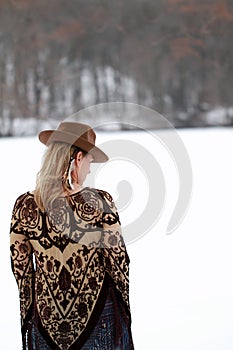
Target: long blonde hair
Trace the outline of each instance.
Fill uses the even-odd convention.
[[[76,147],[65,143],[59,142],[54,142],[49,145],[45,151],[42,163],[41,169],[37,175],[36,186],[34,193],[34,198],[39,208],[43,211],[47,210],[59,196],[64,196],[64,194],[69,195],[71,188],[68,179],[68,174],[71,161],[75,155],[78,151],[82,151],[85,155],[87,153]]]

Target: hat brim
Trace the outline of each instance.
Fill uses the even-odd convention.
[[[98,163],[106,162],[109,159],[107,155],[101,150],[81,137],[78,138],[73,134],[67,132],[56,130],[45,130],[40,132],[38,136],[40,141],[41,142],[48,147],[51,143],[55,142],[59,142],[66,143],[72,145],[74,145],[89,153],[93,156],[93,162]]]

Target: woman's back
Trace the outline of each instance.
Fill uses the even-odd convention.
[[[17,199],[12,216],[11,237],[12,267],[20,289],[21,314],[25,349],[29,338],[35,336],[38,340],[40,336],[53,349],[79,349],[87,340],[91,341],[91,334],[98,325],[101,313],[112,308],[116,311],[117,304],[118,315],[111,315],[115,325],[130,323],[130,315],[128,293],[128,266],[129,260],[121,234],[119,218],[113,200],[107,192],[89,188],[85,188],[69,197],[60,197],[56,200],[48,213],[39,210],[35,202],[33,193],[28,192]],[[119,327],[115,327],[114,343],[118,342],[116,334]],[[31,349],[42,349],[42,345]]]

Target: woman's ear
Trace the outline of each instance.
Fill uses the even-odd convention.
[[[76,160],[78,166],[83,158],[83,154],[80,150],[76,155],[75,160],[76,158]]]

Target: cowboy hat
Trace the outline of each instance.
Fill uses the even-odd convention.
[[[105,162],[108,160],[108,156],[101,150],[95,146],[96,135],[93,129],[88,125],[76,122],[61,122],[55,130],[45,130],[40,132],[38,136],[40,141],[47,146],[54,142],[60,142],[67,143],[71,145],[74,145],[85,151],[89,153],[93,156],[93,162]]]

